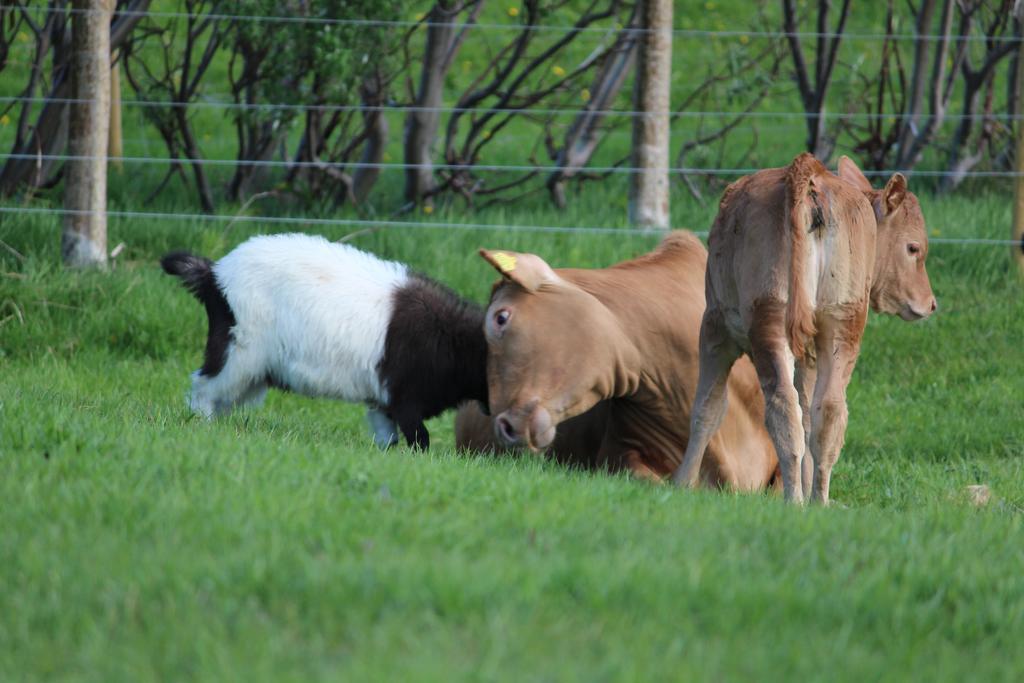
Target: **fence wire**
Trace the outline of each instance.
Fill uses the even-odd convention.
[[[565,226],[471,222],[455,222],[431,220],[421,221],[382,219],[311,218],[288,216],[278,216],[207,214],[113,210],[107,210],[106,216],[120,219],[136,219],[203,222],[210,223],[256,223],[273,225],[331,227],[428,229],[435,229],[524,233],[574,234],[585,235],[601,234],[658,239],[664,236],[665,231],[599,226]],[[1024,246],[1021,241],[975,237],[961,238],[929,237],[929,244],[978,245],[987,246]],[[88,215],[99,212],[46,207],[24,207],[0,206],[0,214],[27,215]],[[709,231],[690,231],[706,239]]]
[[[289,168],[337,168],[356,169],[360,168],[388,170],[427,169],[457,171],[517,172],[550,173],[560,171],[576,174],[584,173],[607,174],[637,174],[664,171],[674,174],[705,176],[741,176],[750,174],[762,169],[754,167],[724,168],[670,166],[662,169],[625,166],[567,166],[536,164],[431,163],[423,164],[399,162],[376,162],[354,161],[346,163],[315,161],[187,158],[79,155],[58,154],[0,153],[0,160],[5,159],[44,161],[88,161],[102,159],[117,163],[146,165],[175,163],[183,165]],[[867,176],[890,176],[896,173],[921,177],[959,177],[1011,178],[1024,176],[1024,172],[1012,171],[967,171],[892,169],[869,170],[861,170]]]
[[[487,114],[531,114],[539,116],[573,116],[585,115],[629,118],[662,116],[666,114],[673,118],[726,118],[738,116],[756,119],[799,119],[818,118],[828,121],[873,120],[894,120],[909,118],[908,114],[901,112],[824,112],[817,114],[793,111],[752,111],[672,110],[668,112],[577,108],[536,108],[528,105],[495,107],[424,106],[399,104],[381,105],[348,104],[344,105],[270,102],[257,104],[223,101],[216,99],[229,96],[221,94],[203,94],[204,99],[184,102],[153,100],[121,100],[120,104],[125,107],[218,109],[238,111],[286,111],[345,112]],[[1024,118],[1024,113],[977,112],[969,114],[942,114],[943,121],[988,120],[1016,121]],[[96,100],[89,98],[64,98],[0,96],[0,103],[67,104],[89,104]],[[923,113],[915,116],[922,123],[936,117]]]
[[[759,120],[804,120],[810,117],[834,121],[898,120],[907,117],[906,113],[854,112],[824,112],[817,114],[789,111],[683,111],[651,112],[609,109],[570,108],[421,106],[397,104],[369,105],[306,104],[289,102],[255,104],[215,100],[226,96],[205,94],[204,99],[186,102],[147,100],[121,100],[121,106],[143,108],[188,108],[233,111],[304,111],[368,113],[525,114],[552,117],[588,115],[629,118],[668,115],[675,119],[727,118],[737,116]],[[578,234],[608,234],[635,237],[659,237],[663,233],[602,226],[566,226],[410,220],[207,214],[117,210],[105,211],[108,217],[120,220],[196,221],[228,223],[260,223],[270,225],[368,228],[431,229]],[[497,23],[432,22],[426,16],[410,20],[331,18],[323,17],[123,10],[112,14],[167,19],[200,18],[213,21],[413,29],[428,25],[486,31],[593,34],[603,36],[622,33],[642,35],[660,31],[640,27]],[[652,171],[625,165],[575,167],[537,164],[432,163],[428,165],[397,162],[352,162],[343,164],[320,161],[176,158],[145,156],[107,156],[108,161],[139,165],[174,164],[220,167],[325,168],[404,170],[427,167],[434,170],[479,172],[633,174]],[[824,38],[848,41],[895,41],[1020,43],[1021,36],[853,33],[804,31],[673,29],[672,36],[681,39],[743,39]],[[1015,171],[969,171],[885,169],[864,171],[868,176],[886,176],[899,172],[918,177],[1013,178],[1024,175]],[[660,170],[679,175],[710,176],[741,176],[760,170],[756,168],[672,167]],[[0,206],[0,215],[78,215],[91,213],[61,208]],[[998,246],[1024,246],[1016,240],[981,238],[931,238],[931,244]],[[943,121],[981,120],[1024,121],[1024,113],[979,113],[942,115]],[[97,157],[62,154],[10,154],[0,154],[0,160],[59,161],[93,160]],[[2,104],[85,104],[91,99],[0,96]],[[88,14],[107,11],[78,8],[33,7],[19,9],[37,13]],[[916,120],[926,123],[932,116],[923,113]],[[695,233],[706,238],[706,230]]]

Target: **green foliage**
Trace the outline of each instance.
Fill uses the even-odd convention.
[[[235,47],[244,53],[258,55],[258,74],[238,73],[235,78],[243,82],[251,79],[257,102],[286,102],[342,104],[357,100],[359,87],[363,80],[374,72],[389,73],[395,66],[399,30],[394,27],[375,25],[376,21],[395,21],[403,18],[401,11],[407,3],[402,0],[333,0],[328,2],[303,3],[293,8],[293,16],[307,18],[311,21],[279,22],[237,21],[234,27]],[[286,13],[281,3],[270,0],[239,0],[234,10],[237,14],[255,16],[279,16]],[[364,25],[322,23],[318,21],[338,18],[368,22]]]

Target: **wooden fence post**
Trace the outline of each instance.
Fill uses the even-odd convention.
[[[65,265],[72,267],[105,266],[107,261],[106,209],[108,136],[110,125],[110,12],[106,0],[75,0],[73,4],[71,74],[71,97],[74,101],[70,106],[69,158],[66,168],[64,205],[69,212],[63,217],[62,254]]]
[[[634,226],[651,229],[668,229],[670,222],[669,212],[670,98],[673,0],[641,0],[640,26],[646,30],[641,37],[634,95],[634,110],[643,113],[633,118],[632,165],[636,170],[631,175],[629,202],[629,220]]]

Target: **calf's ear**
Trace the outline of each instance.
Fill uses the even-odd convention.
[[[838,176],[845,181],[851,183],[863,192],[868,192],[872,190],[871,184],[864,175],[854,161],[844,155],[839,159],[838,166]]]
[[[520,286],[528,292],[535,292],[543,285],[559,282],[560,278],[543,259],[533,254],[527,254],[507,251],[480,249],[479,254],[499,272],[504,279]]]
[[[884,216],[890,215],[898,209],[905,199],[907,192],[907,183],[905,177],[900,173],[895,173],[886,184],[881,196],[881,208]]]

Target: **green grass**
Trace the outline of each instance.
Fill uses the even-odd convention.
[[[832,486],[838,507],[793,509],[774,496],[679,491],[600,473],[574,471],[531,457],[490,458],[454,452],[450,414],[431,421],[432,451],[374,450],[359,407],[271,392],[265,407],[208,423],[190,416],[184,404],[189,372],[200,364],[206,322],[197,303],[155,265],[160,253],[183,246],[218,258],[252,233],[286,229],[269,224],[110,219],[110,245],[127,245],[109,274],[65,272],[59,265],[59,218],[1,213],[0,257],[0,681],[621,680],[1017,680],[1024,669],[1024,404],[1021,284],[1003,247],[932,245],[929,267],[941,312],[917,326],[873,315],[849,394],[850,426]],[[474,253],[479,246],[535,251],[557,266],[599,267],[651,249],[658,237],[445,230],[429,223],[450,221],[513,225],[624,226],[626,211],[624,176],[572,189],[568,210],[556,213],[542,194],[479,212],[442,200],[431,215],[406,216],[422,227],[360,233],[354,245],[405,261],[482,302],[495,275]],[[985,181],[954,197],[921,197],[933,236],[1005,238],[1011,206],[1005,183]],[[714,149],[697,149],[687,164],[732,166],[756,139],[748,164],[785,164],[804,137],[801,121],[786,119],[738,128],[720,161]],[[111,175],[110,208],[193,213],[195,193],[176,179],[150,206],[141,206],[167,169],[135,164]],[[388,216],[401,200],[401,171],[384,173],[362,215],[349,207],[301,207],[277,196],[252,204],[248,214],[346,218]],[[677,101],[729,51],[730,39],[678,39],[672,96]],[[736,29],[755,21],[745,5],[730,1],[677,7],[677,28]],[[193,118],[205,158],[233,158],[232,120],[221,111],[202,108]],[[483,163],[524,164],[539,125],[523,121],[510,125],[484,153]],[[451,105],[489,55],[489,34],[473,33],[453,70],[446,103]],[[127,156],[159,156],[166,153],[137,108],[124,110]],[[715,206],[698,206],[676,184],[672,208],[674,226],[707,229]],[[860,110],[855,72],[844,66],[833,89],[834,111]],[[798,111],[792,82],[781,77],[763,111]],[[594,164],[613,163],[628,148],[628,126],[608,137]],[[840,59],[870,68],[877,44],[848,40]],[[20,38],[3,81],[19,91],[27,50]],[[223,215],[239,209],[223,198],[229,168],[208,168]],[[864,7],[851,17],[852,30],[880,31],[879,13]],[[980,509],[969,504],[966,485],[989,485],[993,501]],[[227,90],[220,61],[202,95],[215,99]],[[481,22],[508,22],[511,3],[488,4]],[[401,115],[392,116],[389,161],[400,161]],[[727,93],[697,107],[737,109],[746,101]],[[594,49],[589,38],[566,52],[567,68]],[[355,228],[307,225],[298,227],[339,238]],[[674,126],[674,145],[686,141],[695,124],[683,119]],[[31,204],[60,206],[60,186]],[[0,148],[7,149],[14,127],[0,125]],[[628,86],[614,106],[630,108]]]
[[[357,407],[272,392],[265,408],[209,423],[192,418],[183,405],[188,372],[199,364],[206,323],[196,302],[154,264],[163,250],[184,245],[219,257],[256,227],[111,221],[111,242],[129,246],[108,274],[64,272],[58,265],[56,219],[7,215],[0,224],[0,238],[25,257],[0,249],[0,646],[0,680],[685,680],[693,678],[795,680],[1011,680],[1024,668],[1024,546],[1020,542],[1024,504],[1024,364],[1019,343],[1024,310],[1019,283],[1003,248],[933,245],[929,262],[941,313],[920,325],[872,315],[861,361],[850,388],[851,428],[833,482],[836,508],[793,509],[773,496],[678,491],[605,474],[573,471],[531,457],[483,458],[453,452],[450,414],[430,424],[435,448],[428,454],[374,450]],[[642,252],[656,243],[652,236],[556,235],[394,229],[359,235],[354,244],[410,263],[482,301],[494,276],[474,252],[481,245],[536,251],[556,265],[600,266]],[[1002,236],[1010,210],[1005,196],[922,198],[930,226],[944,236]],[[607,225],[623,212],[595,187],[563,215],[538,205],[432,217],[496,223]],[[675,224],[705,228],[711,212],[676,196]],[[993,501],[979,510],[967,503],[965,485],[990,485]]]

